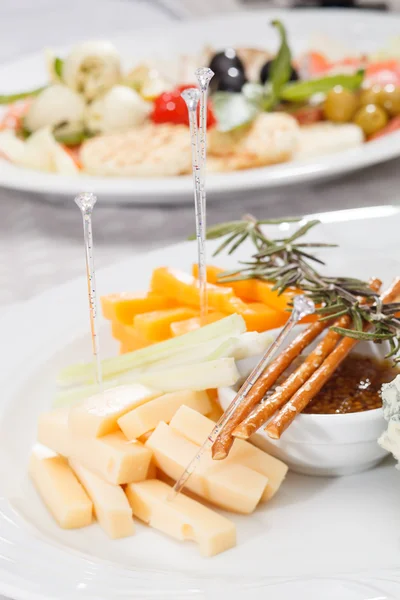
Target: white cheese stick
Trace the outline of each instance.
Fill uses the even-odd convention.
[[[137,439],[144,434],[154,429],[160,421],[169,422],[179,407],[183,405],[188,406],[202,414],[209,412],[212,408],[207,392],[195,392],[188,390],[184,390],[163,395],[139,407],[134,409],[118,419],[118,425],[129,440]]]
[[[107,389],[88,398],[77,406],[71,408],[69,416],[69,426],[74,434],[90,437],[98,437],[106,435],[115,431],[118,429],[117,420],[123,415],[131,410],[160,395],[160,393],[140,384],[131,384]]]
[[[320,156],[344,150],[361,145],[365,139],[362,130],[357,125],[350,123],[341,124],[324,122],[300,127],[299,143],[295,158],[302,159]]]
[[[29,464],[29,474],[42,499],[61,528],[68,529],[85,527],[91,524],[93,508],[92,503],[70,468],[66,460],[40,444],[36,444],[32,451]]]
[[[151,451],[138,442],[129,442],[120,430],[99,438],[93,437],[82,437],[73,434],[68,426],[68,408],[60,408],[41,415],[39,419],[38,436],[38,441],[64,456],[75,459],[84,466],[93,471],[110,483],[115,484],[124,484],[145,479],[149,468],[152,455]]]
[[[132,510],[123,489],[119,486],[113,485],[105,481],[94,473],[82,466],[75,459],[70,459],[69,464],[80,482],[83,486],[93,503],[95,515],[101,527],[111,539],[116,539],[131,536],[134,532],[134,524],[132,516]]]
[[[247,467],[236,463],[224,464],[220,461],[213,461],[210,454],[204,454],[197,468],[188,481],[187,488],[199,496],[227,510],[245,514],[253,512],[267,487],[268,481],[266,477]],[[146,447],[150,448],[153,452],[153,460],[156,466],[173,479],[177,480],[191,460],[199,450],[199,446],[186,439],[171,428],[167,424],[160,422],[146,443]]]
[[[127,496],[132,508],[134,515],[154,528],[178,540],[194,540],[199,546],[200,551],[203,556],[212,556],[234,547],[236,543],[236,532],[235,525],[227,519],[196,501],[181,494],[171,501],[167,498],[173,489],[167,484],[157,480],[147,480],[147,481],[128,485],[126,490]]]
[[[235,439],[233,446],[227,458],[222,461],[222,464],[236,463],[246,466],[261,474],[265,475],[268,479],[268,484],[262,496],[261,501],[267,501],[276,493],[283,481],[289,468],[281,461],[269,455],[260,449],[243,440]],[[216,424],[212,420],[185,406],[181,406],[170,422],[170,427],[182,435],[195,444],[202,445]]]

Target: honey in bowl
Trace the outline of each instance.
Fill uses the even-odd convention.
[[[360,412],[379,408],[383,405],[380,393],[382,384],[391,381],[400,371],[392,366],[391,362],[386,360],[382,361],[371,357],[355,353],[348,356],[338,368],[331,378],[316,395],[312,402],[302,411],[307,414],[342,414]]]

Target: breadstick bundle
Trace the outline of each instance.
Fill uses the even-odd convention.
[[[235,438],[247,439],[263,425],[270,438],[279,439],[284,431],[288,428],[298,414],[302,412],[333,374],[359,340],[343,336],[330,329],[315,348],[305,359],[300,366],[278,385],[270,396],[264,400],[266,393],[272,389],[279,379],[303,351],[329,326],[348,328],[351,323],[350,317],[346,315],[334,321],[330,320],[318,321],[312,324],[300,333],[277,358],[270,363],[222,431],[212,447],[213,458],[219,460],[227,457]],[[386,292],[380,296],[381,303],[391,303],[400,295],[400,278],[397,278]],[[376,292],[380,290],[381,283],[377,278],[370,282],[371,289]],[[360,298],[360,303],[368,302],[366,298]],[[369,328],[367,323],[364,327],[365,332]]]

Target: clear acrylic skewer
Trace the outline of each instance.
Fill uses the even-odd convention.
[[[75,202],[81,211],[83,222],[84,239],[88,293],[92,346],[94,360],[95,378],[96,382],[100,387],[102,384],[102,373],[99,346],[98,321],[97,316],[97,296],[95,272],[95,267],[93,251],[92,214],[94,206],[98,198],[92,193],[82,193],[75,197]]]
[[[203,68],[205,67],[196,69],[196,78],[197,78],[200,90],[200,107],[199,130],[199,145],[200,182],[201,196],[203,215],[203,221],[206,229],[206,188],[205,184],[206,178],[206,166],[207,144],[207,116],[208,112],[207,108],[209,84],[215,73],[209,68]]]
[[[204,453],[209,450],[238,407],[245,399],[271,360],[283,343],[295,325],[304,317],[315,312],[315,306],[312,300],[303,295],[294,296],[293,304],[294,304],[290,318],[275,340],[266,351],[262,358],[250,374],[229,406],[215,426],[213,430],[202,446],[186,468],[177,482],[175,483],[171,497],[174,497],[182,491],[188,480],[197,467]]]
[[[200,91],[196,88],[190,88],[183,91],[181,95],[186,103],[188,109],[192,154],[192,166],[194,189],[195,215],[196,217],[196,233],[198,253],[198,271],[200,302],[200,316],[203,320],[207,313],[207,292],[206,269],[206,235],[203,210],[202,206],[200,168],[199,155],[200,157],[197,117],[197,109],[200,98]]]

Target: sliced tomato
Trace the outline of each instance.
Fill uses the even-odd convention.
[[[369,141],[375,140],[379,138],[395,132],[400,130],[400,116],[398,116],[389,121],[389,122],[384,128],[369,137],[368,140]]]

